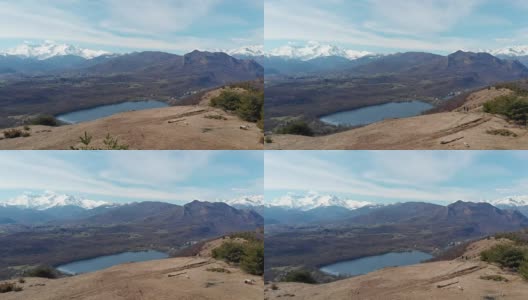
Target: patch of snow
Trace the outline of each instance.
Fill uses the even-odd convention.
[[[298,59],[306,61],[321,57],[337,56],[346,58],[352,60],[367,56],[375,55],[376,54],[366,51],[358,51],[349,49],[345,49],[334,45],[324,44],[314,41],[310,41],[305,45],[297,45],[291,44],[270,50],[266,55],[286,58],[291,59]]]
[[[375,203],[364,201],[349,200],[343,199],[333,195],[321,195],[316,192],[309,192],[306,194],[302,195],[290,193],[278,198],[272,200],[267,203],[267,206],[283,207],[291,209],[296,209],[306,211],[317,208],[335,206],[346,208],[352,210],[367,206],[371,206]]]
[[[40,60],[45,60],[53,57],[70,55],[82,57],[86,59],[92,59],[104,55],[112,54],[105,51],[80,48],[72,45],[64,44],[58,44],[52,41],[46,41],[41,44],[35,44],[27,42],[14,48],[8,50],[1,54],[6,55],[10,55],[28,58],[34,58]]]
[[[56,207],[69,206],[75,206],[87,209],[91,209],[105,205],[111,205],[111,203],[103,201],[92,200],[65,194],[59,194],[49,191],[47,191],[42,194],[30,193],[26,193],[11,199],[1,202],[0,205],[5,206],[14,206],[24,208],[40,210],[44,210]]]

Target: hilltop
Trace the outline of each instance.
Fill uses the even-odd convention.
[[[199,256],[194,256],[174,258],[144,262],[123,264],[99,271],[60,279],[26,278],[24,283],[16,283],[23,291],[2,294],[2,299],[47,299],[45,300],[71,298],[116,300],[121,299],[205,299],[262,299],[263,287],[262,277],[248,274],[235,266],[212,258],[210,250],[218,247],[223,239],[218,239],[204,244],[202,248],[207,250],[199,251]],[[252,284],[245,283],[246,280],[253,281]]]
[[[261,130],[255,123],[244,121],[234,114],[221,109],[210,106],[210,101],[229,88],[222,87],[211,90],[189,98],[189,102],[179,106],[126,112],[93,121],[55,127],[36,125],[31,127],[30,136],[11,139],[5,139],[0,135],[0,149],[69,149],[73,146],[79,146],[79,139],[86,132],[92,136],[92,147],[103,147],[103,141],[108,134],[117,139],[121,144],[128,145],[130,149],[151,149],[155,150],[170,149],[263,149],[260,140],[262,135]],[[235,93],[244,93],[244,89],[235,89]],[[24,127],[15,127],[20,131]]]
[[[312,137],[288,135],[272,135],[273,143],[266,144],[266,149],[425,149],[451,150],[456,149],[528,149],[528,141],[524,138],[527,133],[526,129],[510,122],[501,116],[486,113],[482,111],[483,104],[502,95],[509,95],[513,91],[506,89],[485,88],[465,95],[460,103],[447,111],[401,119],[392,119],[337,133],[324,136]],[[511,135],[491,134],[493,132],[503,132],[511,132]],[[463,107],[469,107],[470,111],[464,112]]]
[[[402,267],[390,267],[367,274],[326,284],[313,285],[298,283],[274,283],[265,287],[265,296],[269,299],[275,299],[287,297],[291,299],[414,299],[526,299],[528,295],[528,283],[517,274],[504,270],[494,265],[480,261],[480,253],[498,244],[510,243],[505,240],[486,239],[470,244],[459,257],[453,260],[434,262]],[[503,278],[508,281],[496,280],[491,280],[491,278]]]

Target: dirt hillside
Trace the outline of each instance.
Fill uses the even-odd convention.
[[[363,127],[327,136],[311,137],[288,135],[272,135],[273,143],[266,144],[267,149],[372,149],[416,149],[421,150],[436,149],[440,150],[465,149],[481,150],[492,149],[528,149],[528,130],[519,126],[510,123],[501,117],[482,112],[482,104],[498,96],[511,93],[511,91],[505,90],[488,89],[472,93],[463,107],[458,108],[451,112],[433,114],[401,119],[386,120]],[[464,106],[470,111],[464,113]],[[509,135],[497,134],[507,132]]]
[[[5,300],[58,300],[69,299],[98,300],[102,299],[109,300],[155,299],[160,300],[219,300],[228,299],[261,300],[263,296],[263,281],[262,277],[250,275],[237,268],[210,257],[211,250],[221,245],[223,239],[218,239],[205,244],[202,250],[198,256],[166,259],[144,262],[123,264],[100,271],[59,279],[25,278],[24,284],[12,279],[5,282],[17,282],[18,286],[22,287],[22,291],[0,294],[0,299]],[[214,267],[228,272],[213,272]],[[245,280],[254,281],[253,284],[246,284]]]
[[[274,288],[270,285],[265,286],[265,299],[308,299],[312,300],[325,299],[345,299],[349,300],[358,299],[366,300],[383,299],[401,300],[426,299],[516,299],[528,299],[528,282],[515,274],[504,271],[497,267],[480,261],[478,253],[496,244],[505,241],[483,240],[471,245],[462,257],[454,260],[420,264],[411,266],[387,268],[364,275],[321,285],[311,285],[295,283],[276,283]],[[500,275],[508,280],[507,282],[481,279],[481,276]]]
[[[91,147],[103,147],[102,142],[107,134],[118,139],[120,144],[128,145],[130,149],[173,150],[263,149],[260,139],[262,135],[261,130],[253,123],[243,121],[238,118],[219,109],[211,108],[208,104],[211,99],[220,93],[220,90],[214,90],[204,95],[199,104],[191,106],[178,106],[146,110],[126,112],[89,122],[57,127],[37,126],[30,126],[30,136],[10,139],[4,139],[2,134],[4,130],[0,130],[0,149],[70,149],[70,146],[79,146],[79,137],[83,136],[85,132],[93,136]]]

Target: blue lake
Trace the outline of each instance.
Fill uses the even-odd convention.
[[[335,275],[352,276],[364,274],[387,267],[396,266],[401,266],[417,264],[433,257],[431,254],[419,251],[411,251],[409,252],[392,252],[381,255],[365,257],[348,261],[344,261],[322,267],[320,270],[325,273]]]
[[[321,117],[320,120],[325,123],[337,126],[339,125],[348,126],[356,126],[365,125],[393,118],[403,118],[416,116],[434,107],[432,104],[420,101],[411,101],[409,102],[393,102],[380,105],[370,106],[358,109],[340,112]]]
[[[96,271],[108,268],[120,264],[131,262],[138,262],[145,261],[168,258],[168,254],[158,251],[148,250],[150,251],[132,252],[125,252],[117,254],[105,256],[102,256],[90,259],[77,261],[55,267],[60,271],[67,274],[73,275]]]
[[[143,110],[148,109],[165,107],[169,106],[167,103],[159,101],[153,100],[146,100],[144,101],[132,101],[124,102],[116,104],[112,104],[100,106],[93,108],[81,110],[63,114],[57,116],[57,119],[65,123],[74,124],[82,122],[90,121],[110,116],[118,113],[137,110]]]

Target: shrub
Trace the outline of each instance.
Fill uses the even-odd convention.
[[[298,121],[294,121],[287,124],[283,127],[278,130],[278,133],[281,134],[304,135],[302,136],[313,136],[314,134],[311,128],[305,122],[301,120],[296,120]]]
[[[298,282],[303,283],[314,284],[317,282],[316,281],[312,276],[310,272],[306,270],[296,270],[288,273],[282,280],[282,281],[287,282]]]
[[[53,268],[49,266],[43,265],[41,265],[34,268],[28,270],[23,274],[27,277],[36,277],[53,279],[58,277],[58,272]]]
[[[216,259],[221,259],[231,263],[239,264],[242,270],[253,275],[262,275],[264,272],[264,243],[249,235],[251,233],[241,233],[236,236],[231,236],[231,238],[239,237],[240,238],[244,238],[247,242],[243,243],[228,241],[224,242],[220,247],[213,249],[212,256]]]
[[[497,245],[482,252],[481,255],[481,260],[493,263],[497,263],[503,267],[510,268],[517,270],[520,266],[525,260],[526,255],[526,251],[516,246],[512,245]]]
[[[19,277],[18,282],[22,284],[25,283],[25,279],[24,278],[20,278]]]
[[[263,274],[264,268],[264,243],[250,243],[244,248],[244,253],[241,259],[241,268],[246,272],[250,274],[257,275],[259,276]]]
[[[241,97],[239,105],[236,110],[237,115],[243,120],[256,123],[260,120],[262,116],[263,104],[264,98],[263,93],[244,93]]]
[[[228,241],[223,243],[220,247],[213,249],[212,254],[213,258],[225,260],[231,263],[240,263],[242,257],[244,253],[244,244],[240,243]]]
[[[271,289],[274,290],[278,290],[279,289],[277,285],[274,283],[271,285]]]
[[[18,286],[14,283],[8,282],[4,282],[6,283],[0,283],[0,293],[15,292],[23,291],[22,290],[22,288]]]
[[[218,107],[228,111],[236,111],[239,106],[240,106],[241,98],[240,93],[230,90],[224,90],[226,91],[222,91],[220,95],[216,97],[211,100],[211,106],[216,107]]]
[[[266,136],[265,138],[265,142],[268,144],[274,143],[273,142],[273,141],[271,137],[270,136]]]
[[[522,262],[518,269],[518,273],[525,279],[528,280],[528,261],[526,260]]]
[[[498,97],[490,101],[484,103],[483,107],[485,112],[494,114],[498,114],[503,115],[516,122],[526,124],[528,119],[528,98],[519,96],[514,94],[515,95],[506,95]]]
[[[26,137],[30,136],[30,133],[26,131],[23,131],[19,129],[11,129],[4,131],[4,137],[9,139],[14,138],[22,137]]]
[[[234,112],[242,120],[255,123],[262,129],[263,119],[263,113],[264,93],[258,91],[236,92],[232,90],[226,90],[221,92],[221,94],[211,100],[211,106],[220,108],[227,111]]]
[[[50,115],[40,115],[36,117],[30,120],[29,119],[29,124],[34,125],[54,126],[58,126],[61,124],[60,123],[54,116]]]

